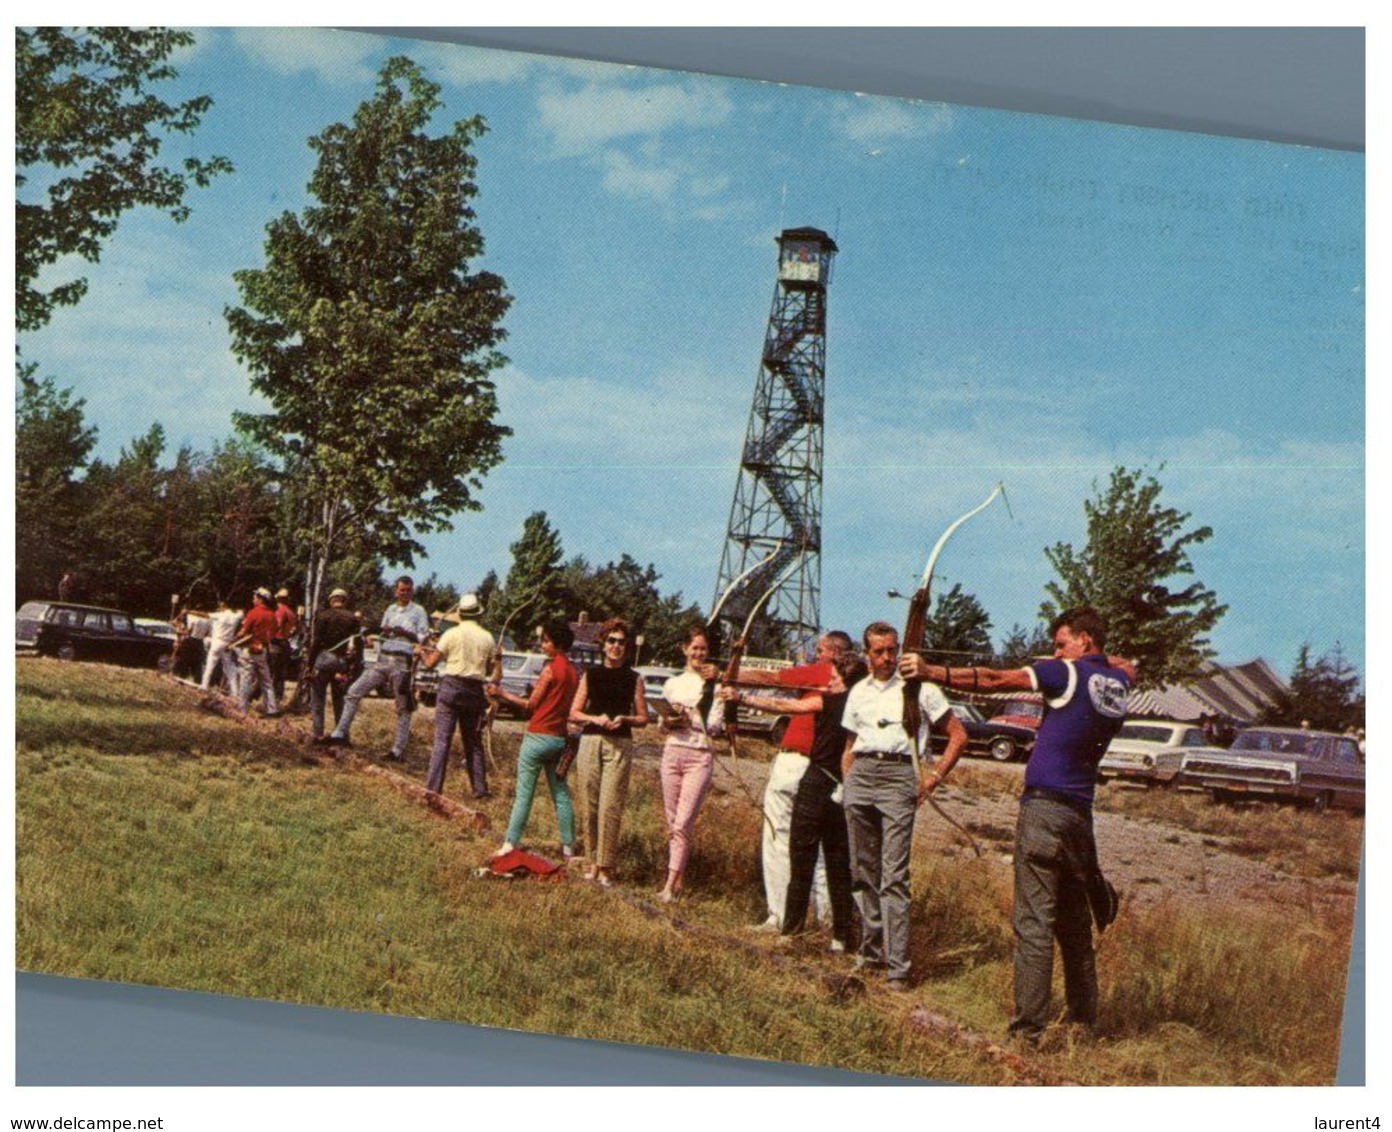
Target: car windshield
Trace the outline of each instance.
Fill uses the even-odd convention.
[[[1116,739],[1163,743],[1169,742],[1173,734],[1173,729],[1161,726],[1137,724],[1124,724],[1117,733]]]
[[[1297,755],[1310,755],[1315,753],[1323,737],[1315,733],[1297,732],[1274,732],[1249,730],[1242,733],[1234,740],[1231,750],[1254,750]]]
[[[951,705],[953,711],[960,719],[975,722],[984,722],[983,718],[979,710],[972,705],[961,703],[955,703]]]

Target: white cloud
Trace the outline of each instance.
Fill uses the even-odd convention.
[[[617,195],[635,199],[645,199],[661,202],[669,201],[682,177],[677,168],[652,165],[641,166],[626,154],[617,150],[608,150],[600,158],[604,172],[602,182],[606,190]]]
[[[945,133],[951,130],[953,124],[952,109],[945,104],[920,102],[876,96],[856,96],[838,101],[833,110],[833,126],[840,134],[854,142],[868,145],[887,142],[921,139]]]
[[[508,84],[526,81],[540,74],[555,74],[568,76],[594,84],[618,81],[630,73],[631,68],[615,64],[437,42],[412,44],[409,54],[426,69],[433,79],[453,85],[467,85],[487,83]]]
[[[698,129],[722,122],[733,110],[732,102],[722,89],[712,86],[661,84],[640,87],[587,85],[573,92],[554,88],[543,93],[538,100],[539,120],[559,155],[572,155],[592,152],[620,139],[660,135],[675,128]]]
[[[307,73],[326,83],[341,85],[371,82],[376,73],[383,46],[382,38],[360,33],[340,32],[309,28],[238,28],[233,34],[234,41],[247,56],[276,72],[287,75]]]

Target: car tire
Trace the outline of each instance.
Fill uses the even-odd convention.
[[[1322,791],[1314,796],[1311,801],[1311,805],[1313,810],[1318,813],[1325,813],[1331,808],[1333,797],[1332,792],[1328,791]]]
[[[436,704],[436,695],[433,693],[420,693],[419,700],[422,705],[430,708],[434,708]]]
[[[69,661],[75,661],[77,658],[77,651],[75,646],[71,644],[63,644],[57,648],[54,654],[58,660]]]
[[[774,723],[768,734],[768,738],[770,743],[777,747],[781,747],[789,722],[788,717],[779,717]]]
[[[992,740],[988,747],[988,752],[991,758],[998,762],[1009,762],[1015,760],[1017,748],[1014,740],[1004,737],[999,737]]]

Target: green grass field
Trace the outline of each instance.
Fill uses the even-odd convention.
[[[148,673],[27,658],[17,664],[17,965],[24,970],[132,982],[980,1084],[1007,1084],[1019,1079],[1009,1064],[909,1024],[910,1008],[921,1005],[977,1033],[999,1039],[1010,1007],[1009,885],[982,861],[915,860],[915,966],[923,980],[905,1000],[871,985],[864,994],[836,995],[807,971],[846,972],[848,959],[826,954],[820,937],[799,940],[781,963],[744,947],[763,900],[756,872],[760,817],[740,793],[716,794],[703,815],[689,882],[693,895],[676,909],[694,932],[586,884],[479,881],[470,873],[496,845],[509,808],[516,732],[498,732],[491,833],[479,834],[427,812],[377,777],[313,757],[287,728],[249,727],[201,708],[197,693]],[[1286,908],[1269,918],[1189,917],[1165,907],[1118,923],[1099,946],[1103,1018],[1099,1039],[1084,1046],[1059,1038],[1031,1060],[1045,1078],[1100,1084],[1330,1083],[1336,1062],[1349,924]],[[642,763],[636,770],[623,848],[624,891],[646,895],[660,884],[666,850],[654,769]],[[384,700],[367,704],[353,738],[365,754],[386,738],[392,711]],[[554,847],[554,821],[543,789],[534,808],[529,840],[543,851]],[[422,779],[431,714],[421,711],[408,773]],[[466,784],[452,769],[449,793]]]

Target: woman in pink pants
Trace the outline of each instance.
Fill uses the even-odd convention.
[[[660,727],[666,736],[660,767],[660,774],[669,839],[669,860],[666,884],[657,899],[668,904],[678,897],[691,848],[691,832],[709,787],[713,768],[713,754],[707,719],[713,714],[718,718],[722,707],[714,707],[714,682],[718,672],[709,662],[709,641],[704,627],[698,625],[687,629],[683,650],[687,663],[683,672],[669,679],[663,687],[667,710],[660,719]]]

